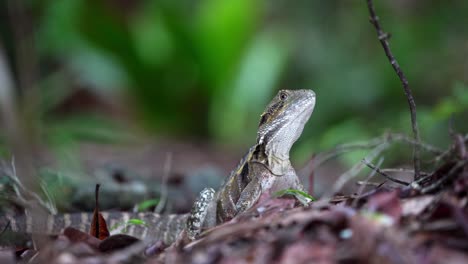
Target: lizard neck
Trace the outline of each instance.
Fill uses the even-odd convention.
[[[292,167],[289,158],[289,151],[290,147],[288,148],[283,148],[278,144],[274,144],[274,142],[268,142],[272,145],[265,144],[267,143],[257,144],[252,160],[252,161],[260,163],[264,165],[273,175],[278,176],[282,176],[291,170]]]

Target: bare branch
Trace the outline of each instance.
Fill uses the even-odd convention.
[[[315,157],[314,157],[312,166],[309,167],[314,170],[329,160],[343,154],[359,150],[370,149],[374,148],[379,145],[385,143],[403,142],[409,144],[413,146],[418,145],[421,149],[426,151],[435,155],[442,155],[444,152],[436,147],[426,143],[422,142],[417,142],[411,138],[406,135],[398,133],[386,133],[381,136],[371,139],[367,141],[363,141],[339,145],[332,149],[331,150],[320,153]],[[309,173],[303,172],[301,170],[301,175],[309,175]]]
[[[367,178],[366,181],[358,181],[355,183],[359,186],[367,186],[378,187],[382,185],[382,182],[371,182],[367,181]],[[373,171],[374,173],[376,172],[374,171]]]
[[[410,183],[396,179],[383,172],[377,167],[372,164],[365,159],[363,159],[362,162],[363,163],[367,166],[381,175],[387,179],[393,182],[407,186],[410,184]]]
[[[388,34],[384,32],[379,22],[379,18],[376,14],[373,2],[372,0],[367,0],[367,5],[369,10],[370,16],[370,22],[374,25],[380,42],[390,63],[398,76],[402,84],[409,105],[411,117],[411,121],[414,138],[415,142],[420,142],[420,138],[416,114],[416,105],[410,88],[406,77],[400,67],[389,46],[388,38]],[[414,170],[414,178],[415,180],[419,179],[420,175],[420,145],[415,143],[413,152]]]
[[[345,184],[350,180],[357,176],[362,170],[364,168],[364,164],[362,163],[357,163],[350,169],[341,175],[335,182],[331,191],[324,195],[325,199],[330,197],[335,193],[342,189]],[[366,157],[366,159],[373,160],[376,158],[391,145],[387,142],[384,143],[377,146],[371,151],[369,153]]]
[[[400,168],[384,168],[379,170],[382,172],[387,173],[403,173],[414,174],[414,170],[410,169]],[[420,175],[422,176],[426,176],[429,174],[426,172],[422,172],[421,170]]]
[[[456,151],[456,146],[454,143],[450,148],[445,151],[437,156],[434,160],[436,162],[442,161],[440,160],[445,160],[449,159],[452,154],[454,154],[455,149]],[[468,142],[468,134],[467,134],[463,136],[462,135],[463,141],[466,145]]]
[[[428,186],[421,189],[420,189],[422,194],[426,194],[432,192],[440,187],[456,176],[460,169],[462,169],[468,162],[467,160],[461,160],[456,163],[455,166],[452,167],[450,171],[441,178],[432,184]],[[418,185],[413,185],[416,186]]]
[[[170,173],[172,165],[172,153],[168,152],[166,156],[166,159],[164,164],[162,181],[161,188],[161,197],[159,202],[154,211],[156,213],[160,214],[165,206],[167,201],[168,192],[168,188],[167,183]]]
[[[12,158],[11,163],[11,171],[6,168],[5,169],[3,164],[0,164],[0,171],[7,177],[12,181],[12,187],[17,197],[8,197],[7,199],[19,205],[20,205],[26,209],[30,209],[33,201],[35,201],[38,205],[44,209],[49,213],[53,215],[57,213],[57,208],[55,202],[51,196],[47,189],[43,184],[41,185],[42,189],[46,195],[46,199],[42,199],[39,194],[29,189],[23,184],[19,178],[16,173],[16,167],[14,158]]]
[[[377,171],[376,170],[372,170],[364,182],[359,181],[357,182],[358,186],[359,184],[361,185],[357,193],[357,197],[360,197],[364,191],[365,187],[369,186],[370,185],[369,180],[375,175]],[[354,199],[353,204],[352,202],[352,207],[355,208],[357,207],[359,199]],[[377,166],[379,166],[383,163],[384,159],[382,156],[378,161],[377,164]],[[375,185],[376,187],[380,185],[382,183],[377,183],[379,184]]]

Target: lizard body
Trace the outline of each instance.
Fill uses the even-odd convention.
[[[190,213],[181,215],[159,215],[152,213],[141,213],[137,214],[123,213],[103,213],[109,227],[133,218],[142,219],[147,225],[130,225],[126,233],[143,239],[147,237],[159,239],[168,244],[174,242],[181,232],[186,230],[190,238],[195,238],[202,230],[228,221],[237,215],[252,207],[263,192],[272,192],[289,188],[302,190],[303,186],[289,160],[289,150],[301,134],[305,124],[311,115],[315,104],[315,93],[310,90],[281,90],[268,105],[261,116],[256,143],[243,158],[227,178],[220,189],[216,192],[210,188],[203,190],[194,204]],[[83,230],[89,230],[92,214],[84,213],[48,216],[46,234],[59,234],[63,228],[70,226]],[[40,232],[34,229],[31,219],[27,217],[15,219],[11,217],[0,218],[0,226],[5,226],[1,223],[9,220],[12,231]]]

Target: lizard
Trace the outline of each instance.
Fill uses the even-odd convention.
[[[204,230],[230,220],[254,206],[263,192],[273,192],[284,189],[294,189],[303,190],[303,186],[289,160],[289,153],[292,146],[301,135],[305,124],[309,119],[315,106],[316,97],[313,90],[280,90],[268,105],[261,115],[257,135],[256,142],[226,179],[219,190],[215,191],[211,188],[204,189],[194,203],[189,214],[177,214],[161,215],[153,213],[102,212],[103,216],[111,227],[119,223],[123,223],[134,218],[142,220],[146,225],[130,225],[127,234],[143,239],[148,238],[160,240],[169,245],[175,241],[184,230],[190,239],[195,239]],[[0,218],[0,227],[8,225],[13,232],[19,232],[28,233],[41,232],[52,235],[60,234],[65,227],[74,227],[84,231],[89,230],[92,213],[74,213],[70,214],[49,215],[47,219],[47,230],[35,230],[30,216],[25,216],[17,218],[6,216]]]

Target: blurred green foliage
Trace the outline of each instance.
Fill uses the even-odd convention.
[[[410,132],[410,124],[407,103],[399,81],[387,60],[369,21],[365,1],[207,0],[194,1],[188,0],[133,1],[113,0],[92,1],[88,0],[31,0],[24,2],[27,9],[31,10],[41,71],[40,83],[45,120],[51,119],[48,110],[68,95],[75,84],[67,77],[71,72],[85,87],[107,95],[124,94],[130,107],[138,109],[138,120],[156,134],[203,137],[227,144],[252,144],[260,112],[278,88],[311,88],[318,94],[315,112],[295,153],[298,158],[308,157],[311,153],[341,143],[373,137],[389,129]],[[467,131],[468,88],[467,47],[468,1],[377,1],[377,10],[385,29],[392,34],[391,46],[414,91],[423,139],[440,144],[448,143],[448,119],[454,113],[457,129]],[[83,129],[105,127],[110,134],[119,128],[92,119],[62,119],[58,125],[50,125],[52,138],[66,131],[73,131],[71,138],[102,139],[102,133],[87,135]],[[14,47],[8,30],[3,30],[3,39]]]

